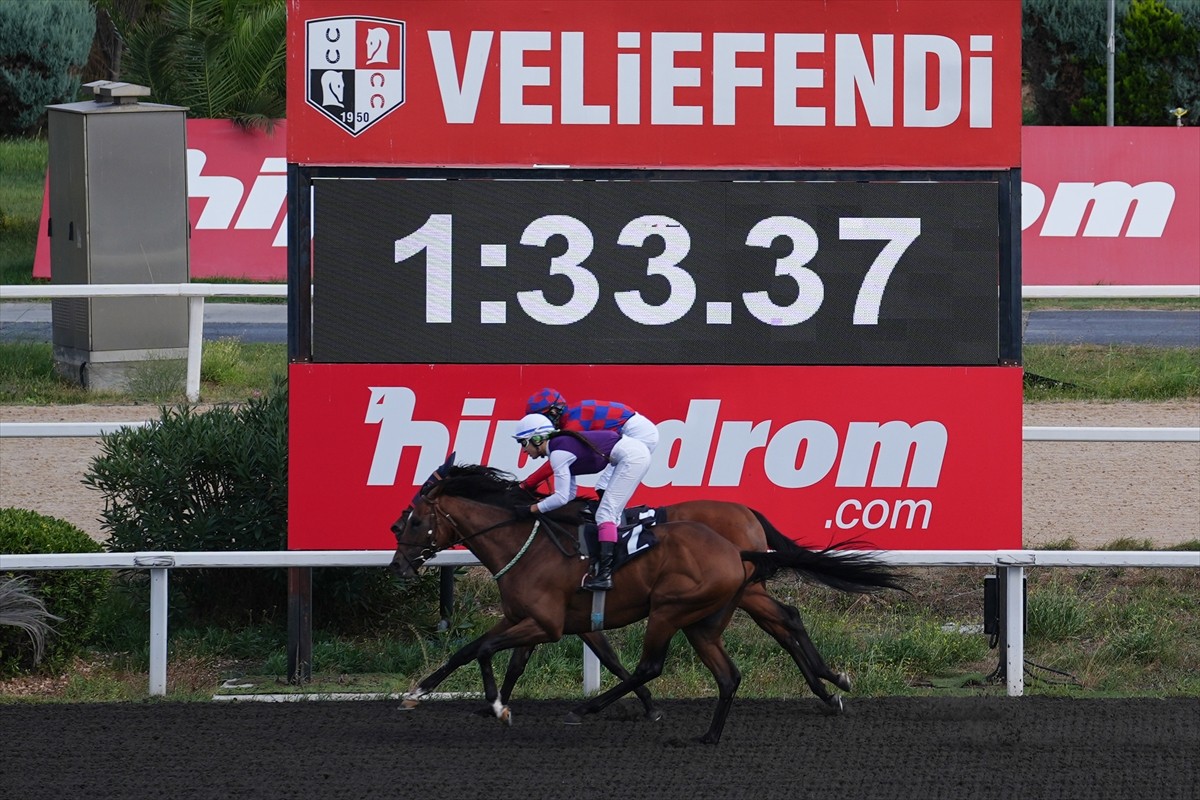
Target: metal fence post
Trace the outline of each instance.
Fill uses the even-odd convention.
[[[150,588],[149,695],[163,697],[166,693],[168,621],[168,568],[151,568],[150,573]]]
[[[1008,696],[1019,696],[1023,694],[1024,652],[1024,622],[1025,618],[1024,599],[1024,567],[1019,565],[1009,565],[1002,568],[1006,576],[1005,597],[1005,628],[1006,632],[1005,649],[1007,692]]]
[[[198,402],[199,396],[202,355],[204,305],[205,300],[203,296],[194,296],[189,298],[188,306],[189,310],[188,345],[186,382],[185,388],[187,399],[191,402]]]

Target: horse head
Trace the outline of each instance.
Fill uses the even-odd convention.
[[[417,569],[436,552],[433,545],[432,519],[428,520],[423,516],[414,519],[414,512],[418,505],[426,505],[425,498],[446,476],[454,463],[455,452],[451,452],[445,462],[435,470],[423,484],[391,528],[397,543],[397,550],[389,566],[395,576],[402,579],[410,579],[416,576]],[[423,539],[425,544],[413,554],[411,542]]]

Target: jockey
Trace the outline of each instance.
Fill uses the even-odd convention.
[[[611,479],[595,513],[598,525],[599,555],[593,554],[596,573],[585,580],[582,588],[594,591],[606,591],[612,588],[611,576],[614,547],[618,537],[617,526],[627,504],[649,468],[651,455],[643,442],[612,430],[577,431],[556,429],[550,419],[540,414],[528,414],[518,423],[514,437],[529,458],[547,457],[553,479],[553,494],[532,506],[520,505],[514,510],[519,518],[526,518],[535,513],[546,513],[562,507],[576,496],[577,487],[574,475],[594,474],[611,467]]]
[[[642,442],[652,455],[660,439],[657,427],[652,421],[629,406],[615,401],[585,400],[572,407],[556,389],[546,387],[533,394],[527,401],[525,414],[540,414],[546,416],[560,430],[586,431],[613,430]],[[548,462],[520,483],[523,488],[533,489],[548,479],[551,473],[551,468]],[[595,486],[597,496],[602,497],[609,485],[614,471],[611,465],[600,474]]]

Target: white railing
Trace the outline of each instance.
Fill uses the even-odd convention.
[[[188,345],[185,390],[188,401],[195,402],[199,399],[205,297],[287,297],[287,286],[278,284],[231,284],[181,283],[177,284],[96,284],[0,286],[0,299],[84,298],[99,297],[189,297]]]
[[[1022,299],[1133,299],[1156,298],[1200,298],[1200,285],[1089,285],[1085,286],[1063,285],[1022,286]]]
[[[393,555],[391,550],[359,551],[157,552],[0,555],[0,570],[83,569],[149,569],[151,581],[149,695],[166,695],[167,649],[168,570],[182,568],[386,567]],[[987,566],[1006,571],[1005,621],[1005,660],[1008,696],[1022,696],[1024,689],[1024,570],[1028,567],[1092,567],[1096,566],[1200,568],[1200,552],[1088,551],[915,551],[871,552],[889,565],[914,567]],[[467,551],[446,551],[427,562],[431,567],[477,565],[475,557]],[[585,658],[584,691],[589,694],[599,688],[599,666],[593,655],[589,663]]]
[[[0,555],[0,570],[78,569],[149,569],[151,578],[150,643],[150,695],[166,694],[167,636],[167,581],[169,568],[385,567],[390,561],[393,551],[370,551],[170,552]],[[1200,552],[1014,551],[904,551],[876,553],[888,564],[907,566],[990,566],[1006,570],[1006,670],[1008,695],[1023,695],[1024,637],[1024,568],[1034,566],[1077,567],[1096,566],[1200,568]],[[224,296],[287,297],[287,286],[277,285],[185,284],[33,286],[0,286],[0,299],[35,299],[49,297],[140,296],[185,296],[190,298],[187,394],[191,401],[198,400],[204,298]],[[1062,427],[1023,427],[1024,441],[1200,442],[1200,428]],[[1025,298],[1200,297],[1200,286],[1043,286],[1023,288]],[[95,437],[126,427],[152,424],[146,421],[91,423],[34,423],[0,422],[0,438]],[[426,563],[432,566],[478,565],[469,552],[442,552]],[[599,688],[599,662],[585,649],[584,690],[591,693]]]

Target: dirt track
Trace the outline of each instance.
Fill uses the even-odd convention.
[[[1200,537],[1200,445],[1193,443],[1103,443],[1029,442],[1024,447],[1024,545],[1030,548],[1073,537],[1079,549],[1093,549],[1121,537],[1148,539],[1160,547]],[[0,505],[30,509],[69,521],[100,541],[106,536],[98,521],[104,498],[79,482],[100,449],[95,439],[0,439]],[[1064,426],[1200,427],[1200,400],[1161,403],[1074,403],[1026,405],[1025,425]],[[126,421],[158,418],[155,406],[0,406],[0,421]]]
[[[720,746],[677,746],[673,740],[697,735],[707,727],[712,701],[667,701],[664,720],[654,723],[621,719],[614,708],[573,728],[560,723],[571,704],[564,701],[519,701],[513,728],[473,714],[480,701],[433,702],[403,713],[394,701],[184,704],[168,703],[0,706],[0,729],[6,733],[0,769],[0,797],[27,800],[55,797],[124,798],[369,798],[609,798],[613,800],[823,798],[846,800],[1029,798],[1061,800],[1196,800],[1200,792],[1200,699],[1070,700],[1041,698],[897,698],[852,700],[842,717],[824,717],[816,701],[736,700]]]

